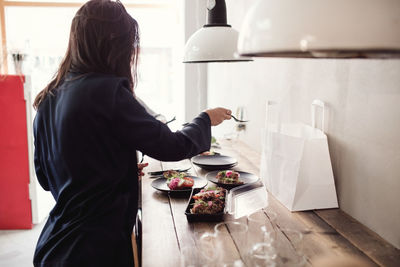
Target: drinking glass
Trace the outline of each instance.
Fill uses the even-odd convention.
[[[247,222],[249,230],[249,239],[253,244],[258,243],[271,243],[275,238],[275,225],[276,213],[270,212],[267,214],[262,210],[252,214],[247,217]]]
[[[194,247],[190,246],[185,246],[187,247],[181,247],[180,252],[180,267],[192,267],[203,266],[202,261],[201,263],[200,258],[198,252]]]
[[[244,121],[248,121],[247,108],[244,106],[241,106],[237,107],[237,108],[235,117],[239,120]],[[246,122],[238,122],[237,127],[237,131],[241,131],[246,129]]]
[[[275,262],[277,266],[285,266],[290,267],[299,266],[303,266],[306,264],[306,260],[305,256],[301,253],[302,242],[303,236],[301,232],[293,229],[285,228],[280,228],[280,231],[276,231],[276,238],[272,244],[276,251],[276,255]]]
[[[248,249],[248,228],[246,224],[236,221],[227,221],[217,224],[215,227],[215,235],[217,239],[216,246],[215,248],[218,255],[218,266],[233,266],[238,267],[243,266],[242,257]]]
[[[275,259],[277,255],[276,256],[276,251],[274,247],[273,247],[271,243],[257,243],[253,246],[252,246],[249,252],[247,261],[249,266],[256,267],[263,267],[265,266],[274,267],[276,266]]]
[[[200,235],[196,242],[197,249],[199,253],[200,257],[200,262],[201,262],[203,266],[216,266],[215,264],[218,259],[219,254],[216,248],[218,247],[218,240],[215,233],[205,232]]]
[[[236,108],[236,112],[231,113],[234,117],[243,122],[236,121],[236,120],[232,118],[232,120],[234,123],[232,130],[224,135],[225,138],[235,140],[233,141],[238,141],[244,133],[246,130],[248,122],[248,115],[247,108],[244,106],[239,106]]]
[[[245,267],[245,266],[244,262],[240,259],[236,259],[238,260],[228,262],[222,263],[222,265],[217,266],[219,267]]]

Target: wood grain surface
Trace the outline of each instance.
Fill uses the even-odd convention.
[[[272,244],[277,254],[293,258],[299,254],[304,255],[304,266],[318,266],[321,258],[326,257],[333,260],[342,258],[353,257],[361,260],[361,266],[400,266],[400,255],[399,251],[374,233],[338,209],[334,209],[314,211],[291,212],[272,196],[268,193],[269,206],[262,210],[260,216],[264,216],[265,223],[275,230],[274,235],[275,240]],[[227,256],[231,261],[242,261],[245,266],[254,266],[252,258],[248,256],[248,251],[256,242],[251,234],[238,233],[228,225],[223,227],[217,237],[210,246],[214,247],[213,256],[204,246],[204,239],[200,236],[215,234],[214,228],[217,223],[195,222],[189,223],[184,213],[189,200],[189,194],[170,194],[158,191],[151,187],[152,179],[147,175],[142,179],[143,236],[143,252],[142,260],[143,266],[181,266],[180,252],[187,258],[187,249],[191,248],[201,256],[197,257],[191,256],[196,261],[195,266],[202,266],[206,258]],[[220,153],[236,158],[239,164],[232,169],[249,172],[259,176],[260,154],[239,141],[221,140],[222,149],[215,149]],[[204,178],[208,171],[199,168],[187,160],[176,162],[159,162],[155,160],[150,160],[150,165],[147,171],[155,171],[190,167],[189,174]],[[249,227],[253,227],[246,216],[235,220],[231,215],[226,215],[223,221],[236,221]],[[221,262],[216,260],[209,266],[221,266]],[[296,233],[301,233],[302,238],[299,243]],[[278,266],[288,266],[288,263],[279,263]],[[183,266],[188,266],[187,262],[182,262]],[[256,229],[250,228],[250,233]]]

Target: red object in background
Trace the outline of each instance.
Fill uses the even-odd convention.
[[[26,111],[26,103],[24,97],[24,78],[20,76],[7,75],[5,76],[0,76],[0,229],[28,229],[32,228],[32,220],[31,201],[29,197],[29,164],[28,145]]]

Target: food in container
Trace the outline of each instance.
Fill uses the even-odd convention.
[[[189,199],[185,213],[186,217],[189,222],[216,222],[223,221],[225,213],[226,205],[226,190],[220,187],[214,187],[210,187],[204,190],[197,189],[193,189],[192,193]],[[207,206],[196,206],[197,204],[201,204],[199,200],[203,200]],[[209,201],[213,201],[210,206]],[[216,200],[217,197],[220,200]]]
[[[193,190],[186,209],[185,214],[189,222],[214,222],[223,221],[225,214],[233,215],[235,219],[251,214],[267,206],[268,204],[268,197],[266,189],[262,182],[259,181],[248,184],[241,185],[230,189],[229,191],[220,187],[210,187],[206,190],[194,189]],[[214,194],[218,196],[223,202],[222,210],[220,205],[218,209],[215,208],[211,204],[209,208],[197,207],[193,211],[193,209],[196,204],[196,198],[204,199],[205,204],[209,205],[208,200],[209,196],[204,193],[208,191],[215,191]],[[224,193],[223,198],[218,191],[220,190]],[[194,213],[196,212],[205,212],[203,213]]]
[[[189,210],[193,214],[215,214],[220,213],[224,211],[225,203],[225,198],[226,190],[220,187],[212,187],[205,189],[203,189],[198,193],[192,196],[192,199],[194,199],[193,207]]]

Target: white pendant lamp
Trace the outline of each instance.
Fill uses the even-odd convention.
[[[259,0],[249,9],[244,20],[238,42],[238,50],[241,55],[259,57],[295,57],[308,58],[312,57],[323,58],[400,58],[400,0]]]
[[[247,57],[241,57],[237,51],[237,44],[239,33],[229,25],[227,23],[226,7],[225,0],[209,0],[207,6],[208,11],[207,16],[208,23],[193,34],[188,40],[185,46],[184,58],[183,63],[197,63],[220,62],[252,61]]]

